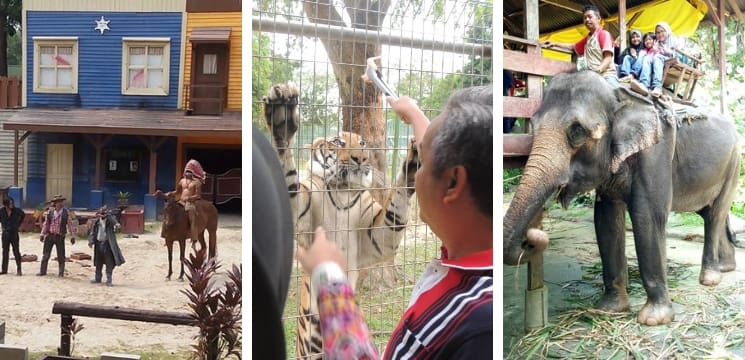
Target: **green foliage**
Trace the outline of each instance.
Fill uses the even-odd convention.
[[[21,65],[22,59],[22,50],[21,43],[22,39],[20,34],[18,33],[12,36],[9,36],[8,41],[7,56],[8,65]]]
[[[278,83],[285,83],[291,80],[300,66],[300,62],[296,60],[291,60],[286,56],[275,51],[274,42],[270,36],[260,32],[252,32],[252,109],[252,123],[260,129],[266,128],[263,122],[261,99],[268,91],[271,85]]]
[[[195,336],[197,344],[193,346],[194,352],[194,358],[202,360],[215,360],[231,356],[241,360],[242,327],[241,323],[242,303],[242,265],[233,265],[232,269],[227,272],[227,280],[222,288],[214,288],[214,278],[220,266],[214,258],[207,258],[206,248],[204,246],[195,253],[190,254],[185,263],[188,269],[189,288],[181,291],[189,300],[191,315],[197,323],[200,332]]]
[[[0,18],[4,19],[6,23],[5,26],[0,28],[0,36],[4,37],[7,40],[8,36],[13,36],[20,29],[21,21],[22,0],[0,0]],[[0,76],[7,76],[8,70],[8,42],[6,41],[4,44],[3,48],[0,48]]]
[[[512,169],[503,169],[503,192],[510,192],[514,190],[517,185],[518,185],[523,173],[523,168],[516,168]]]
[[[570,201],[570,206],[577,207],[593,207],[595,198],[595,191],[587,191],[589,192],[584,192],[577,195]]]
[[[132,195],[130,192],[124,191],[120,191],[115,194],[114,195],[115,198],[122,200],[127,199]]]

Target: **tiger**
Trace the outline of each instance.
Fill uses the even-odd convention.
[[[413,138],[409,141],[407,155],[397,176],[393,189],[388,192],[384,204],[377,203],[369,190],[372,184],[374,169],[371,162],[371,153],[362,137],[355,133],[343,131],[335,135],[315,139],[310,146],[311,155],[308,164],[309,176],[300,182],[292,148],[300,122],[299,103],[299,89],[293,85],[278,84],[272,86],[268,95],[262,98],[265,120],[284,171],[290,199],[298,246],[308,248],[313,240],[314,229],[321,225],[325,228],[328,238],[335,243],[345,257],[349,269],[348,276],[352,288],[356,289],[359,269],[392,259],[401,241],[408,221],[409,204],[414,191],[415,174],[419,166],[418,153]],[[297,356],[302,359],[320,359],[323,355],[322,342],[317,307],[311,292],[310,276],[305,273],[302,277],[296,342]]]

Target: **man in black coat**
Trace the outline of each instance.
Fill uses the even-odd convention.
[[[106,267],[106,286],[112,286],[112,279],[114,267],[122,265],[125,261],[116,238],[115,232],[120,226],[114,215],[109,212],[107,206],[105,205],[97,212],[97,216],[90,231],[88,244],[91,248],[95,247],[94,254],[95,276],[91,283],[101,283],[102,279],[102,269],[105,264]]]
[[[17,275],[22,276],[21,256],[19,248],[19,228],[23,221],[25,214],[22,210],[14,206],[14,200],[9,197],[3,200],[3,208],[0,212],[0,223],[2,223],[2,267],[0,270],[0,275],[7,274],[9,258],[9,247],[12,246],[13,252],[17,267]]]

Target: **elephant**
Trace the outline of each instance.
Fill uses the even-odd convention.
[[[695,211],[703,218],[705,231],[700,284],[714,286],[721,281],[721,272],[735,270],[734,234],[729,225],[728,215],[736,190],[740,166],[738,137],[733,121],[716,112],[706,112],[701,119],[677,122],[671,115],[658,112],[654,102],[623,87],[613,87],[594,71],[560,73],[548,83],[543,100],[532,119],[533,144],[520,182],[503,220],[503,259],[505,264],[512,265],[529,261],[546,247],[547,236],[530,225],[554,191],[563,208],[579,193],[595,189],[594,227],[602,263],[604,292],[596,307],[613,312],[629,311],[627,262],[625,254],[625,211],[630,215],[641,276],[647,299],[637,316],[638,322],[651,326],[669,323],[675,318],[667,287],[665,230],[669,211]]]

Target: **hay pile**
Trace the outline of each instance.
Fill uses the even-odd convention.
[[[573,287],[578,282],[592,282],[593,286],[599,286],[598,291],[589,297],[568,300],[577,305],[576,309],[563,312],[556,321],[543,328],[535,330],[523,337],[505,358],[512,359],[714,359],[745,359],[745,280],[730,285],[710,288],[691,284],[698,278],[691,266],[671,262],[668,270],[670,293],[676,315],[674,323],[656,327],[642,326],[636,322],[636,313],[645,302],[646,296],[640,282],[637,265],[629,264],[629,294],[633,312],[619,314],[603,312],[591,308],[602,292],[602,285],[597,282],[598,265],[585,268],[585,275],[582,280],[566,284]],[[685,285],[677,285],[686,279]]]

